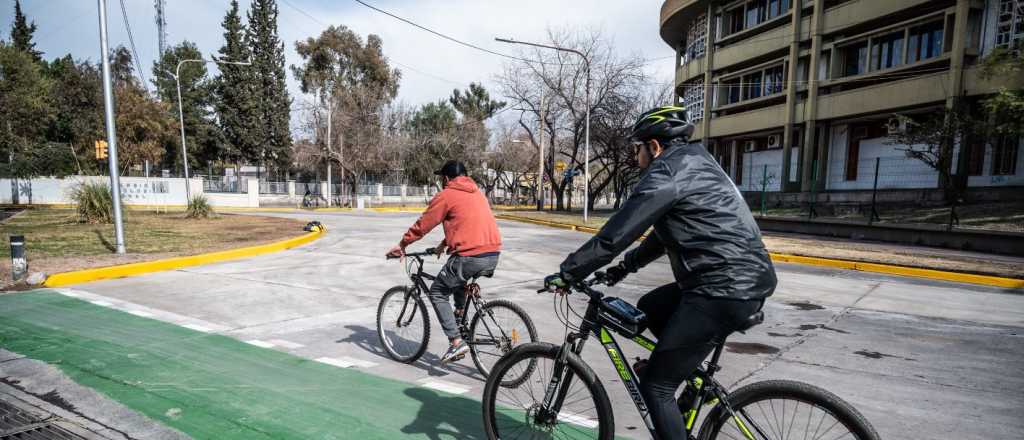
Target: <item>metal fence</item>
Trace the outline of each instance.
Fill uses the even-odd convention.
[[[261,181],[259,185],[260,188],[259,191],[260,194],[288,194],[288,182],[279,182]]]
[[[781,166],[766,164],[745,168],[741,183],[737,185],[745,194],[750,208],[757,216],[793,218],[818,221],[839,221],[848,223],[918,225],[934,227],[980,229],[1024,233],[1024,190],[1018,176],[993,175],[989,169],[969,164],[959,185],[949,189],[941,187],[939,173],[923,161],[903,156],[891,156],[863,159],[849,163],[841,158],[830,160],[824,178],[819,177],[817,162],[812,168],[810,192],[781,192]],[[956,164],[953,164],[949,179],[957,179]]]
[[[247,191],[247,185],[238,180],[219,180],[203,179],[203,191],[210,193],[243,193]]]
[[[402,187],[393,185],[383,185],[382,187],[384,196],[402,196]]]

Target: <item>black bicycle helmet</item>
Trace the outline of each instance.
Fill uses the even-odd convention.
[[[696,127],[688,121],[685,108],[674,106],[662,106],[650,110],[641,115],[633,126],[630,138],[632,142],[645,142],[651,139],[656,139],[666,141],[678,138],[689,139]]]

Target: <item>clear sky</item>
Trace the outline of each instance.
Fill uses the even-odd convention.
[[[370,4],[462,40],[499,52],[514,53],[517,48],[492,41],[495,35],[529,41],[543,41],[546,27],[575,27],[600,29],[612,38],[618,50],[625,54],[638,54],[646,59],[661,58],[648,64],[647,69],[653,80],[664,84],[672,81],[673,50],[658,37],[659,0],[601,0],[579,1],[557,0],[482,1],[460,0],[421,0],[417,1],[365,0]],[[329,24],[343,24],[363,36],[372,33],[382,36],[385,54],[403,73],[398,99],[414,106],[449,96],[453,88],[465,88],[471,81],[482,82],[496,93],[493,78],[507,60],[455,44],[367,8],[351,0],[278,0],[280,14],[278,22],[280,36],[285,43],[286,67],[300,62],[293,45],[295,41],[317,35]],[[93,0],[22,0],[22,9],[38,27],[35,36],[37,46],[48,60],[71,52],[74,58],[96,60],[99,51],[97,2]],[[195,42],[208,57],[223,44],[221,22],[229,4],[228,0],[166,0],[168,44],[173,45],[186,39]],[[153,0],[124,0],[135,42],[147,79],[152,77],[152,66],[158,47]],[[110,46],[129,43],[118,0],[108,0]],[[14,13],[14,0],[0,0],[0,27],[3,39],[7,40]],[[296,104],[309,98],[301,94],[289,69],[288,88]],[[248,9],[250,0],[239,0],[243,12]]]

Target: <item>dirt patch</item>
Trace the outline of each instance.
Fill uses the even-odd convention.
[[[826,308],[822,306],[817,304],[807,302],[787,302],[787,304],[799,310],[805,311],[816,310],[822,310]]]
[[[214,219],[185,219],[180,212],[165,213],[130,211],[126,213],[125,229],[127,254],[119,255],[113,253],[114,234],[113,225],[96,225],[77,223],[73,211],[57,209],[31,209],[0,224],[0,239],[12,234],[23,234],[26,238],[26,252],[30,272],[43,272],[48,274],[212,252],[273,242],[302,235],[305,222],[287,218],[224,214]],[[0,247],[0,285],[7,285],[11,282],[10,249],[4,242]]]
[[[853,353],[872,359],[892,358],[899,359],[909,361],[916,361],[916,359],[903,357],[881,353],[876,351],[860,350]]]

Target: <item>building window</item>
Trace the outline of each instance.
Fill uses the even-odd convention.
[[[762,84],[763,74],[762,70],[752,74],[746,75],[742,79],[744,92],[742,98],[744,100],[756,99],[762,96],[762,92],[763,82]]]
[[[697,82],[688,84],[683,86],[683,102],[691,122],[698,122],[702,120],[704,116],[704,86],[703,82]]]
[[[683,54],[683,59],[682,64],[705,56],[706,52],[707,16],[707,14],[700,14],[693,22],[687,32],[685,50]]]
[[[844,67],[844,76],[852,76],[862,74],[867,72],[867,54],[868,52],[867,41],[862,41],[842,48]]]
[[[829,79],[830,74],[831,58],[831,51],[822,51],[819,58],[817,78],[819,81],[823,81]]]
[[[871,58],[872,56],[872,70],[882,70],[900,65],[903,61],[904,31],[898,32],[875,38],[872,41]]]
[[[780,65],[764,70],[764,95],[766,96],[780,93],[785,89],[784,78],[784,70],[783,65]]]
[[[722,31],[718,38],[723,38],[730,35],[755,27],[767,21],[789,12],[791,0],[750,0],[724,12],[722,16]]]
[[[985,153],[985,143],[971,143],[968,147],[968,152],[967,171],[969,176],[979,176],[983,174],[983,170]]]
[[[741,101],[742,84],[739,78],[729,80],[722,82],[723,92],[726,98],[725,100],[725,104],[732,104]]]
[[[1024,0],[1000,0],[999,5],[996,29],[996,46],[1003,47],[1009,49],[1018,49],[1024,45]]]
[[[1003,135],[999,137],[995,143],[993,150],[992,169],[992,175],[1016,175],[1016,169],[1019,140],[1016,136]]]
[[[937,21],[909,29],[908,56],[907,62],[912,63],[925,60],[939,56],[942,52],[943,34],[943,25],[942,21]]]

